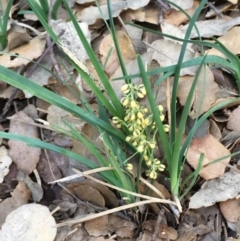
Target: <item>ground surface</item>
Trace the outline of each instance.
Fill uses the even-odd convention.
[[[5,139],[1,139],[0,156],[0,228],[0,240],[33,240],[37,232],[38,240],[72,241],[77,240],[89,240],[93,241],[108,240],[172,240],[185,241],[238,240],[240,210],[239,191],[240,177],[238,169],[238,155],[231,158],[229,155],[239,150],[240,125],[239,100],[214,113],[197,131],[186,156],[187,161],[183,166],[182,181],[197,168],[200,154],[205,153],[203,167],[192,190],[181,200],[182,214],[173,204],[153,203],[131,209],[111,211],[115,208],[120,208],[126,203],[117,191],[93,180],[82,177],[72,179],[68,177],[76,173],[73,169],[84,171],[89,169],[84,165],[71,158],[55,152],[28,146],[24,143]],[[0,58],[0,65],[13,70],[76,104],[82,106],[79,100],[72,91],[83,94],[93,110],[97,112],[96,98],[92,90],[76,72],[66,57],[76,58],[85,72],[93,78],[100,90],[104,91],[101,81],[89,60],[88,56],[79,39],[72,24],[67,21],[69,16],[64,6],[59,8],[57,19],[59,23],[49,17],[48,22],[55,33],[60,36],[62,48],[53,44],[49,36],[43,33],[43,27],[34,14],[18,14],[20,10],[30,9],[25,1],[15,1],[8,22],[7,46]],[[177,63],[182,43],[165,38],[124,23],[132,22],[144,27],[184,39],[189,19],[181,12],[161,1],[111,1],[115,26],[118,40],[127,72],[133,74],[139,71],[135,54],[140,54],[144,63],[150,69],[169,66]],[[7,132],[40,139],[84,156],[99,165],[99,163],[88,148],[78,141],[49,129],[46,122],[66,128],[61,119],[66,120],[101,150],[103,146],[98,130],[82,120],[40,99],[9,85],[4,80],[0,82],[0,129]],[[201,37],[210,41],[214,37],[236,56],[240,54],[240,15],[237,1],[217,1],[203,9],[196,23]],[[195,118],[209,110],[216,103],[235,97],[239,94],[235,78],[223,69],[209,65],[200,75],[186,127],[186,136],[192,127]],[[113,41],[94,1],[81,1],[71,1],[71,6],[83,31],[99,60],[104,64],[109,54]],[[173,78],[171,77],[159,85],[153,86],[159,76],[150,76],[153,92],[157,94],[156,102],[164,107],[165,120],[169,120],[169,107]],[[196,73],[196,67],[183,68],[180,74],[178,90],[178,112],[185,105],[188,94]],[[152,184],[156,188],[156,192],[151,190],[148,196],[173,201],[170,192],[167,172],[163,172]],[[105,66],[105,72],[110,80],[122,75],[115,48],[114,47]],[[176,1],[191,17],[199,5],[199,1]],[[189,44],[184,58],[189,61],[199,55],[199,46]],[[122,81],[111,81],[117,96],[121,98]],[[204,48],[205,54],[223,56],[219,51],[209,48]],[[104,15],[107,20],[106,1],[99,1]],[[146,185],[140,181],[139,190],[142,195],[146,193]],[[224,156],[223,160],[212,165],[207,164]],[[196,39],[197,33],[193,29],[191,39]],[[0,0],[4,10],[8,1]],[[182,192],[188,187],[188,181],[182,188]],[[40,62],[41,66],[34,64],[32,60]],[[102,180],[98,175],[94,173],[93,177]],[[27,227],[29,232],[20,233]],[[58,228],[53,228],[57,222]],[[39,232],[40,227],[45,232]],[[146,99],[141,102],[146,104]]]

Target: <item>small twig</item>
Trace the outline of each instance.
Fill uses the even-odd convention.
[[[161,8],[165,10],[167,12],[171,11],[172,7],[171,9],[171,5],[162,0],[157,0],[157,1]]]
[[[154,231],[152,235],[151,241],[155,241],[157,238],[159,230],[159,226],[162,220],[162,218],[164,214],[164,209],[161,209],[158,214],[158,217],[156,222],[155,225]]]
[[[212,2],[207,1],[207,4],[209,8],[213,10],[216,14],[218,16],[221,18],[223,18],[223,14],[212,4]]]

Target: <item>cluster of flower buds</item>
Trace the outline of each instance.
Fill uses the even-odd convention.
[[[138,85],[130,84],[124,84],[121,89],[124,95],[121,101],[125,111],[125,116],[123,120],[113,116],[112,121],[118,129],[123,127],[123,126],[127,128],[130,134],[126,137],[126,141],[130,143],[136,147],[137,151],[143,155],[143,159],[149,169],[146,171],[146,175],[153,179],[156,179],[158,171],[163,171],[165,167],[159,160],[153,157],[153,152],[156,147],[155,134],[151,134],[156,132],[156,125],[153,119],[153,115],[148,113],[148,109],[140,104],[137,100],[137,98],[144,98],[146,94],[146,90],[143,84]],[[158,108],[159,110],[160,120],[164,122],[163,106],[159,104]],[[164,129],[167,133],[169,130],[169,125],[164,125]],[[133,167],[128,164],[127,163],[126,167],[129,171]]]

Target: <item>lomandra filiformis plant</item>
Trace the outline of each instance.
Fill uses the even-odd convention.
[[[154,158],[153,152],[156,147],[156,136],[157,132],[156,125],[154,121],[153,116],[149,111],[147,107],[141,105],[137,100],[144,98],[146,94],[146,90],[143,84],[137,85],[131,83],[129,84],[124,84],[121,88],[123,95],[121,102],[125,111],[125,116],[123,120],[113,116],[112,120],[116,127],[120,129],[124,129],[128,131],[128,136],[126,137],[126,141],[133,145],[136,149],[138,153],[142,155],[146,165],[148,168],[146,171],[146,175],[152,179],[156,179],[157,175],[159,171],[164,171],[165,167],[158,158]],[[165,117],[163,113],[163,106],[159,104],[158,108],[161,121],[164,121]],[[164,127],[165,132],[169,132],[169,125],[165,124]],[[126,166],[127,170],[132,170],[132,166],[129,162]]]

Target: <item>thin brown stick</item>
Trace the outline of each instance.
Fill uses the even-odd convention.
[[[164,209],[161,209],[158,214],[158,217],[155,225],[154,232],[152,235],[151,241],[156,241],[158,235],[159,229],[159,225],[161,224],[162,218],[164,214]]]

